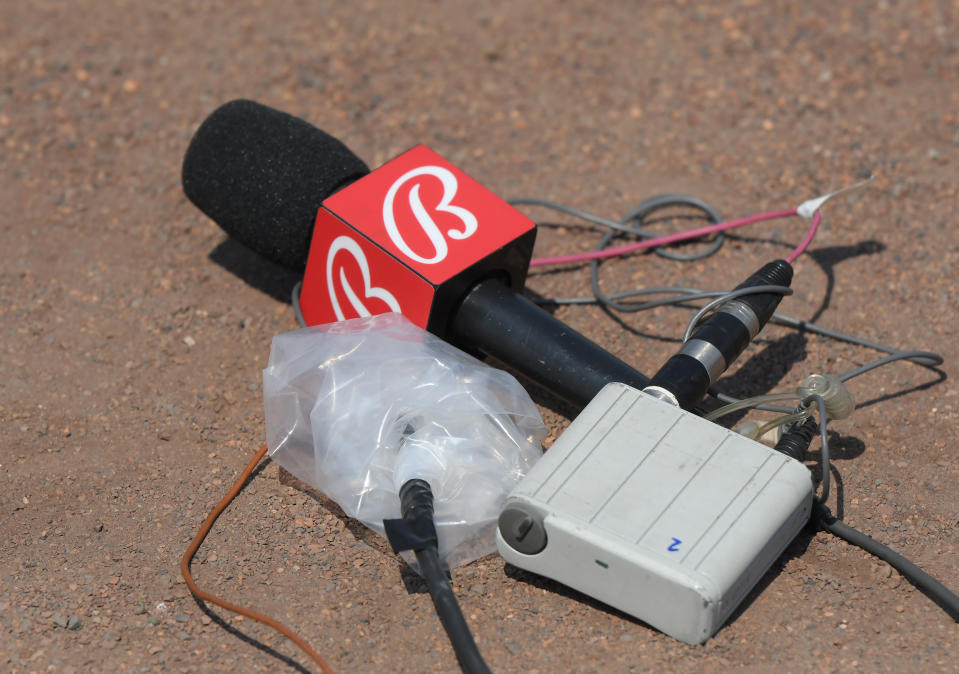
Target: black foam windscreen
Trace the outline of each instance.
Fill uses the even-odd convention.
[[[182,185],[188,198],[232,237],[255,252],[289,269],[302,272],[305,267],[315,218],[322,201],[331,194],[369,172],[368,167],[340,141],[301,119],[252,101],[236,100],[220,106],[201,124],[188,147],[182,169]]]

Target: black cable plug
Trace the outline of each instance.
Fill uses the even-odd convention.
[[[437,549],[438,540],[434,522],[433,497],[430,485],[426,481],[419,479],[411,479],[401,486],[400,493],[402,519],[392,519],[384,520],[385,533],[395,553],[408,550]]]
[[[781,436],[775,446],[775,450],[780,452],[800,462],[804,461],[807,452],[813,438],[819,432],[819,425],[813,417],[808,417],[804,423],[785,433]]]
[[[437,538],[434,520],[433,495],[429,484],[425,480],[411,479],[402,486],[399,493],[403,518],[384,520],[385,533],[395,553],[413,550],[429,589],[436,612],[448,636],[462,670],[468,674],[491,674],[476,645],[455,596],[446,573],[439,560]]]

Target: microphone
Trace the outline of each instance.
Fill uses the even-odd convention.
[[[185,154],[181,179],[187,197],[237,241],[281,266],[305,273],[301,294],[301,308],[308,325],[394,311],[462,349],[492,356],[581,409],[609,382],[620,382],[642,390],[649,382],[647,377],[521,296],[536,233],[534,223],[430,149],[419,145],[372,171],[341,142],[303,120],[251,101],[237,99],[218,108],[200,125]]]

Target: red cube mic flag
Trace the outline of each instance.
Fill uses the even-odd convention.
[[[507,285],[518,290],[523,287],[535,239],[535,223],[426,146],[418,145],[324,200],[318,211],[300,298],[301,310],[307,324],[319,324],[391,311],[399,312],[421,327],[444,337],[449,319],[463,295],[479,281],[495,274]]]

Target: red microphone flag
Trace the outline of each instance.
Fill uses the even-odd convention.
[[[465,293],[483,279],[498,275],[517,292],[523,288],[535,239],[535,223],[427,147],[420,144],[326,199],[318,211],[300,298],[301,311],[308,326],[393,311],[399,312],[416,324],[442,337],[453,311]]]

